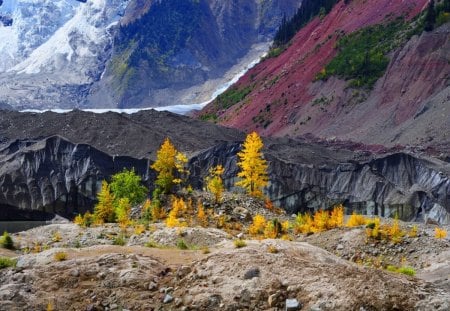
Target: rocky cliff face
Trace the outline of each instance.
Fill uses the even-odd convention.
[[[16,141],[0,150],[0,208],[0,219],[10,219],[14,220],[29,219],[44,219],[49,215],[57,214],[66,217],[72,217],[79,213],[83,213],[92,208],[95,201],[97,191],[101,186],[101,182],[113,174],[120,171],[124,168],[134,168],[145,180],[149,179],[148,161],[125,157],[113,157],[86,144],[75,144],[57,136],[37,141]]]
[[[124,168],[135,168],[144,179],[147,186],[152,187],[155,176],[149,166],[164,137],[170,137],[178,148],[189,153],[190,184],[199,189],[203,188],[203,179],[209,168],[218,164],[225,165],[225,184],[232,191],[237,173],[236,158],[243,135],[236,131],[166,113],[147,112],[126,116],[111,113],[98,115],[78,111],[65,115],[51,113],[41,114],[19,114],[15,112],[3,112],[7,117],[0,122],[0,128],[4,134],[0,151],[0,218],[9,219],[16,217],[27,218],[44,218],[54,213],[69,216],[92,207],[101,181]],[[264,153],[269,163],[270,184],[266,192],[271,199],[291,213],[317,210],[338,203],[344,203],[349,214],[353,209],[363,213],[391,216],[397,213],[402,219],[415,220],[432,219],[443,223],[450,222],[450,164],[441,160],[400,152],[392,152],[375,154],[287,139],[266,139]],[[58,136],[49,136],[58,134],[77,139],[76,143]],[[35,139],[23,139],[22,135],[28,136],[34,134]],[[146,121],[153,126],[148,130],[144,125]],[[127,129],[113,135],[117,129]],[[84,139],[92,145],[82,143]],[[86,122],[79,122],[83,116]]]
[[[450,166],[447,162],[416,157],[410,154],[398,153],[383,155],[365,155],[345,150],[332,150],[313,144],[305,144],[290,140],[273,140],[267,142],[265,156],[269,162],[270,183],[267,189],[267,195],[290,213],[313,211],[339,203],[345,203],[347,213],[355,211],[370,215],[391,216],[398,214],[401,219],[423,221],[429,218],[447,224],[450,220],[449,208],[450,200]],[[239,150],[239,145],[229,143],[212,148],[189,161],[192,169],[192,183],[198,187],[202,186],[202,179],[209,167],[219,164],[225,165],[225,184],[232,189],[237,172],[236,154]]]
[[[291,43],[280,56],[267,59],[250,70],[228,93],[232,101],[217,101],[208,106],[202,114],[206,117],[217,119],[219,123],[248,131],[254,129],[264,135],[283,136],[294,136],[309,134],[325,139],[352,140],[371,144],[436,146],[448,154],[449,140],[450,78],[450,27],[448,23],[429,33],[419,33],[387,55],[390,61],[386,71],[372,89],[349,87],[349,82],[334,76],[325,81],[315,80],[317,76],[339,52],[338,43],[342,36],[353,33],[370,25],[385,23],[390,18],[401,15],[408,20],[416,16],[424,7],[428,0],[400,1],[383,1],[339,1],[328,15],[322,18],[315,18],[296,34]]]

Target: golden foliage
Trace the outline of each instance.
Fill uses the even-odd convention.
[[[197,207],[197,219],[199,223],[202,227],[207,227],[208,223],[208,219],[203,206],[202,202],[199,199]]]
[[[264,238],[273,239],[277,238],[277,237],[279,233],[277,225],[273,222],[275,221],[268,221],[264,229]]]
[[[241,248],[247,246],[247,242],[246,244],[245,240],[238,239],[234,241],[235,248]]]
[[[174,185],[182,182],[182,178],[180,178],[188,172],[185,168],[187,161],[187,157],[183,154],[177,151],[173,145],[167,137],[157,152],[157,158],[151,168],[158,172],[156,183],[164,193],[169,193]],[[181,176],[175,177],[175,172],[179,172],[177,173]]]
[[[418,236],[418,227],[417,225],[413,225],[413,227],[409,230],[408,235],[409,237],[414,238]]]
[[[309,213],[303,214],[298,214],[295,221],[293,225],[294,233],[298,234],[301,233],[305,234],[321,232],[327,230],[335,228],[342,227],[344,222],[344,209],[342,205],[337,205],[330,211],[318,210],[312,217]]]
[[[131,205],[128,198],[122,198],[118,200],[118,201],[115,213],[116,213],[117,218],[117,222],[118,222],[120,227],[124,230],[129,226],[131,222],[130,217],[131,209]]]
[[[249,228],[249,232],[252,236],[253,235],[263,234],[266,226],[266,221],[265,217],[259,214],[258,214],[253,217],[253,221]]]
[[[249,195],[256,197],[263,197],[262,189],[267,186],[268,182],[267,163],[263,156],[261,149],[263,148],[263,143],[260,137],[256,132],[253,132],[247,136],[245,142],[244,142],[242,151],[238,153],[239,160],[237,164],[241,170],[238,175],[241,179],[236,185],[244,188]]]
[[[342,227],[344,224],[344,208],[342,204],[338,204],[340,205],[335,206],[331,212],[329,222],[328,227],[333,228]]]
[[[57,261],[63,261],[67,260],[67,256],[68,257],[66,252],[56,252],[54,255],[54,259]]]
[[[186,205],[183,199],[181,198],[173,198],[172,203],[172,207],[166,220],[166,226],[169,227],[184,227],[188,225],[184,222],[181,222],[177,217],[181,217],[186,210]]]
[[[388,233],[392,242],[397,243],[401,242],[402,238],[403,238],[404,234],[400,227],[398,217],[396,216],[392,225],[388,229]]]
[[[214,195],[215,201],[216,203],[220,203],[222,200],[223,190],[224,192],[224,187],[222,178],[223,172],[224,174],[224,169],[222,165],[219,165],[215,167],[210,169],[209,174],[206,179],[207,190]]]
[[[346,224],[347,227],[355,227],[362,226],[366,224],[367,220],[363,215],[357,214],[354,212],[350,217]]]
[[[445,229],[436,227],[435,230],[435,238],[439,239],[443,239],[447,237],[447,231]]]
[[[146,231],[146,226],[142,224],[137,224],[136,226],[135,224],[134,230],[134,234],[136,235],[140,235]]]
[[[94,208],[94,217],[101,222],[114,222],[115,218],[114,211],[114,197],[110,189],[110,185],[105,181],[103,180],[101,190],[98,194],[98,202]]]
[[[62,239],[61,235],[59,231],[55,231],[53,234],[52,239],[53,242],[60,242]]]

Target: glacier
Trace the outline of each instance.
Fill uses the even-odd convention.
[[[75,0],[4,0],[0,10],[0,15],[7,15],[13,18],[13,24],[7,27],[0,25],[0,88],[0,93],[5,102],[19,108],[33,102],[36,107],[62,106],[71,107],[79,107],[80,101],[76,94],[82,96],[87,86],[100,78],[110,54],[113,42],[113,27],[118,23],[123,15],[129,0],[89,0],[85,3]]]

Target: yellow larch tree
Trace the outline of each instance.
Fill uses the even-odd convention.
[[[114,222],[115,220],[114,201],[114,197],[110,189],[110,185],[105,181],[103,180],[101,190],[98,194],[98,202],[94,209],[94,216],[97,222],[101,223],[102,222]]]
[[[167,137],[157,152],[157,158],[151,168],[158,172],[157,179],[155,183],[161,189],[163,193],[169,193],[174,185],[182,182],[182,178],[176,178],[174,173],[178,172],[181,176],[187,174],[187,170],[185,168],[187,161],[187,157],[182,153],[176,150],[176,149]]]
[[[244,142],[242,151],[238,153],[239,160],[237,164],[241,169],[237,176],[242,179],[236,183],[236,185],[244,188],[249,195],[256,197],[263,197],[262,189],[268,184],[267,161],[263,158],[263,154],[261,150],[263,147],[263,143],[261,137],[255,132],[253,132],[247,136],[245,142]]]
[[[218,165],[210,169],[208,177],[206,178],[207,190],[213,194],[215,199],[215,203],[219,203],[222,201],[222,197],[224,189],[224,187],[222,178],[223,172],[224,174],[224,169],[222,165]]]

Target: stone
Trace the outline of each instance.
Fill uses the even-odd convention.
[[[178,298],[176,298],[174,302],[174,303],[176,307],[180,307],[183,303],[182,299]]]
[[[233,213],[234,214],[238,216],[241,220],[251,220],[251,215],[249,211],[246,208],[238,206],[239,207],[234,208]]]
[[[245,272],[244,277],[245,281],[246,280],[261,276],[260,275],[260,271],[258,267],[254,267]]]
[[[170,294],[166,294],[164,297],[163,302],[165,304],[171,303],[174,299]]]
[[[150,282],[148,286],[148,290],[153,291],[157,290],[158,286],[155,282]]]
[[[277,305],[278,301],[278,296],[280,296],[276,293],[274,294],[273,294],[268,297],[268,301],[269,307],[275,307]]]
[[[71,271],[71,276],[75,277],[79,277],[80,273],[78,269],[75,269]]]
[[[242,239],[244,236],[245,235],[241,232],[242,233],[237,234],[237,236],[235,236],[239,239]]]
[[[336,250],[343,250],[344,248],[345,247],[341,244],[338,244],[336,248]]]
[[[178,279],[182,279],[183,278],[191,272],[191,268],[188,266],[181,266],[177,271],[176,275]]]
[[[286,311],[296,311],[301,309],[301,305],[298,301],[297,299],[286,299]]]

